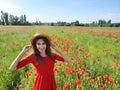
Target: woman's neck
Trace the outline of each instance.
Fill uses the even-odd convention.
[[[46,56],[46,53],[41,53],[39,54],[43,57]]]

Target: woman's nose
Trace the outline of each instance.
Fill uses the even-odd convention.
[[[40,48],[43,48],[43,45],[40,45]]]

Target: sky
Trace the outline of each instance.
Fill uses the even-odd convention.
[[[73,22],[77,20],[81,23],[92,23],[93,21],[97,21],[101,19],[101,20],[105,20],[107,21],[111,19],[111,22],[114,23],[120,23],[120,0],[0,0],[0,11],[8,12],[10,14],[20,16],[25,14],[27,18],[27,21],[33,22],[36,21],[36,18],[42,22],[55,22],[62,21],[69,22]]]

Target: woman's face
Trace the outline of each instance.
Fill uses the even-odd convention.
[[[39,52],[41,53],[45,53],[46,49],[46,43],[42,40],[44,39],[38,39],[36,43],[36,46]]]

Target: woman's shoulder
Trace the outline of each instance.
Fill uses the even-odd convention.
[[[61,55],[54,53],[53,54],[54,59],[60,61],[64,61],[64,59]]]
[[[35,54],[34,53],[30,53],[28,56],[28,58],[32,64],[35,60]]]
[[[35,58],[35,54],[33,52],[29,54],[28,57],[33,58]]]
[[[52,53],[53,57],[55,58],[60,56],[60,55],[56,53]]]
[[[52,52],[52,56],[54,57],[58,54],[53,53]]]

